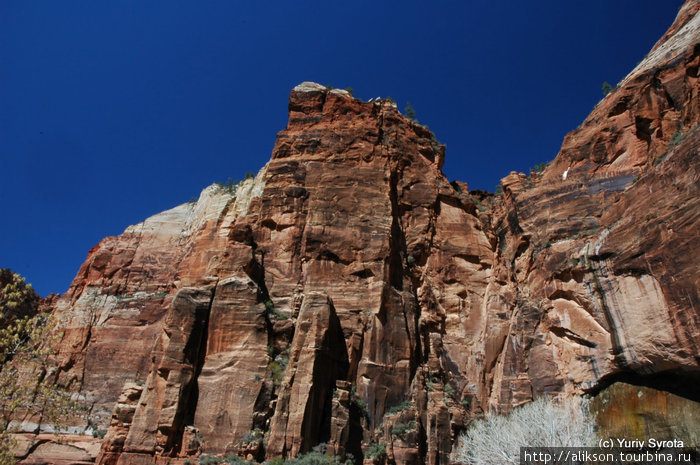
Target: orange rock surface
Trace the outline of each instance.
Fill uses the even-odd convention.
[[[200,454],[235,454],[259,460],[281,456],[290,457],[325,442],[334,454],[363,457],[371,443],[385,443],[387,459],[398,464],[447,463],[457,435],[477,413],[507,411],[543,393],[565,395],[595,392],[623,375],[647,376],[660,372],[686,383],[700,378],[700,261],[700,176],[698,169],[700,106],[698,72],[700,64],[700,1],[687,1],[673,26],[642,63],[596,106],[579,128],[566,136],[559,156],[540,174],[512,174],[502,180],[502,196],[467,191],[465,183],[449,183],[441,171],[446,151],[427,128],[402,116],[391,101],[363,102],[342,91],[304,82],[290,93],[288,126],[278,134],[270,163],[234,190],[210,185],[196,201],[161,213],[93,247],[68,292],[53,304],[66,332],[59,348],[60,383],[76,382],[91,423],[106,434],[97,464],[181,463]]]

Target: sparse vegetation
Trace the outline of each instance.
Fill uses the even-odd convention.
[[[602,86],[602,90],[605,97],[606,96],[612,92],[616,91],[620,88],[620,84],[619,83],[614,86],[614,87],[610,84],[607,82],[603,82]]]
[[[408,423],[404,423],[400,422],[396,424],[392,427],[391,432],[394,435],[403,438],[407,433],[416,429],[417,424],[415,420],[413,420]]]
[[[234,454],[224,457],[220,457],[209,455],[204,455],[199,458],[199,465],[212,465],[221,464],[240,465],[253,464],[254,462],[246,460]]]
[[[249,443],[258,441],[262,441],[264,435],[262,431],[258,428],[255,428],[244,435],[241,441],[246,444]]]
[[[548,164],[547,162],[542,162],[544,163],[540,163],[534,166],[533,171],[537,174],[539,175],[540,174],[544,171]]]
[[[674,134],[669,142],[669,150],[674,148],[684,141],[688,135],[691,131],[687,132],[689,133],[685,133],[681,130],[683,129],[678,129]]]
[[[519,463],[519,455],[520,447],[576,447],[593,446],[595,442],[595,421],[589,413],[587,401],[576,399],[569,399],[558,405],[545,397],[515,409],[509,416],[492,415],[484,419],[474,421],[465,434],[461,435],[455,454],[455,462],[473,465],[503,465]]]
[[[327,446],[324,442],[313,447],[312,451],[299,455],[295,458],[286,460],[285,465],[353,465],[354,461],[352,454],[347,454],[346,460],[341,460],[341,457],[328,455],[326,454]],[[282,465],[281,463],[277,465]]]
[[[369,418],[369,413],[367,405],[363,399],[357,394],[356,388],[354,385],[351,387],[350,398],[350,402],[354,405],[360,410],[364,417]]]
[[[236,192],[240,184],[241,183],[237,181],[233,181],[230,176],[225,183],[217,182],[216,185],[220,191],[226,192],[231,195],[235,195]]]
[[[387,411],[388,414],[396,414],[402,412],[410,408],[415,404],[411,401],[409,400],[405,400],[400,403],[389,408]]]
[[[286,320],[290,317],[288,315],[280,311],[275,307],[273,302],[269,299],[264,302],[265,307],[265,311],[268,317],[280,320]]]
[[[668,150],[663,154],[656,158],[653,162],[653,166],[656,166],[666,159],[670,152],[684,141],[690,133],[694,131],[699,126],[697,126],[689,131],[685,133],[680,129],[677,130],[671,138],[668,145]]]
[[[416,261],[415,257],[413,255],[409,254],[406,259],[408,267],[412,267],[415,265]]]
[[[412,120],[416,120],[416,115],[415,111],[410,102],[411,101],[407,101],[404,111],[406,117]]]
[[[345,90],[352,96],[354,96],[354,91],[352,87],[346,87]]]
[[[472,398],[473,397],[469,396],[461,400],[460,404],[461,402],[462,407],[468,411],[470,411],[472,406]]]
[[[273,381],[276,385],[280,384],[283,378],[285,370],[289,360],[287,353],[280,353],[269,363],[268,368],[272,377]]]
[[[78,411],[78,406],[71,399],[69,389],[59,386],[55,382],[55,366],[52,360],[53,351],[52,347],[59,335],[54,329],[55,323],[46,315],[36,312],[39,298],[32,288],[21,276],[3,268],[0,272],[0,464],[14,464],[15,460],[12,450],[16,444],[12,434],[11,421],[17,416],[36,419],[40,423],[52,425],[55,431],[60,431],[64,427],[68,417]]]
[[[606,96],[614,90],[612,89],[614,89],[612,85],[606,81],[605,80],[602,84],[602,91],[605,96]]]
[[[653,163],[653,166],[656,166],[666,159],[669,153],[668,151],[666,152],[655,159]]]
[[[372,442],[364,456],[370,459],[376,459],[380,458],[386,454],[386,444],[382,442],[376,443]]]
[[[594,227],[583,230],[575,237],[586,237],[591,236],[597,233],[600,227],[596,226]]]

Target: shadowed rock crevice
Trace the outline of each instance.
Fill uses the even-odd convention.
[[[195,322],[192,331],[192,335],[184,349],[186,359],[186,363],[191,363],[194,367],[194,373],[193,378],[190,384],[183,393],[183,408],[179,409],[176,424],[178,425],[177,430],[174,436],[173,449],[175,451],[181,452],[184,431],[186,426],[194,425],[194,421],[196,409],[199,402],[199,393],[198,378],[201,373],[205,361],[209,319],[212,304],[216,290],[214,286],[209,304],[206,308],[202,307],[198,307],[195,312]]]
[[[349,366],[342,329],[331,300],[324,293],[312,292],[305,296],[296,324],[295,335],[290,347],[289,358],[282,383],[283,389],[280,393],[271,422],[267,451],[269,456],[293,457],[300,453],[307,452],[315,445],[330,439],[333,395],[338,380],[344,380],[348,372]]]
[[[115,413],[113,420],[98,463],[112,463],[119,453],[152,454],[157,453],[167,456],[176,456],[180,451],[185,426],[192,425],[198,399],[197,377],[201,370],[209,315],[215,287],[198,288],[183,288],[174,298],[163,327],[163,333],[156,342],[152,354],[153,365],[143,390],[144,394],[127,419]],[[138,399],[142,391],[127,384],[123,402]],[[125,421],[129,428],[124,428]]]

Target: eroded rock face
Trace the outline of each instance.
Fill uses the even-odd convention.
[[[467,191],[465,183],[449,183],[441,171],[445,150],[426,128],[403,117],[390,101],[363,102],[344,92],[305,82],[290,92],[288,127],[279,133],[269,164],[235,190],[207,187],[198,201],[157,215],[94,247],[68,292],[54,306],[66,329],[59,351],[62,383],[77,382],[91,422],[108,431],[97,463],[180,463],[199,454],[235,454],[258,460],[300,454],[325,441],[334,454],[405,464],[447,464],[456,436],[476,413],[505,412],[542,394],[571,395],[599,389],[631,372],[644,381],[652,373],[674,372],[680,380],[700,378],[698,268],[700,197],[696,155],[700,144],[698,83],[700,2],[688,1],[673,26],[646,60],[597,106],[581,127],[567,136],[558,158],[541,174],[512,174],[502,181],[502,197]],[[385,444],[385,453],[372,459],[366,454],[372,444]]]
[[[591,406],[593,411],[597,416],[597,422],[609,437],[622,438],[638,437],[643,438],[648,436],[660,440],[674,440],[681,441],[685,444],[697,444],[700,439],[700,431],[697,426],[700,421],[700,403],[688,400],[686,396],[679,396],[668,391],[630,384],[625,382],[618,382],[605,389],[596,397]]]

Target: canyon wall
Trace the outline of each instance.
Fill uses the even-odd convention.
[[[42,433],[21,454],[26,463],[83,463],[116,464],[183,463],[201,454],[236,454],[258,460],[294,456],[324,442],[333,454],[401,464],[448,464],[456,437],[474,416],[487,412],[506,412],[541,395],[593,394],[622,379],[700,399],[682,385],[700,380],[700,265],[695,258],[700,246],[700,176],[697,162],[700,115],[700,1],[687,1],[669,31],[648,55],[564,142],[558,157],[540,173],[512,173],[502,180],[502,195],[468,190],[466,183],[448,181],[441,170],[446,150],[427,128],[401,115],[391,100],[363,101],[313,83],[302,83],[290,93],[288,126],[278,134],[270,162],[254,177],[235,187],[210,185],[196,201],[160,213],[93,247],[67,293],[53,304],[64,334],[58,349],[58,383],[73,386],[87,411],[85,423],[76,422],[72,446],[59,452]],[[369,447],[385,443],[387,456],[371,457]],[[105,436],[90,442],[81,432]],[[659,386],[659,374],[672,386]]]

